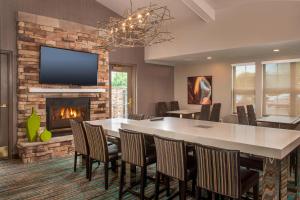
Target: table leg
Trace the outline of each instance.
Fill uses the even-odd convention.
[[[280,160],[275,159],[267,158],[264,159],[263,179],[262,184],[262,199],[265,200],[287,200],[287,194],[288,172],[288,164],[289,156],[286,156],[284,159]]]

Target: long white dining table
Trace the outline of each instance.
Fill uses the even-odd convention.
[[[139,121],[126,119],[112,119],[89,121],[90,124],[97,125],[102,125],[107,134],[115,137],[119,137],[119,128],[140,132],[146,134],[154,135],[181,140],[183,140],[188,143],[193,143],[234,150],[238,150],[243,153],[258,156],[263,158],[262,198],[264,200],[272,200],[287,199],[287,185],[289,174],[289,156],[292,151],[296,150],[297,154],[297,159],[300,160],[300,132],[292,130],[270,128],[224,123],[167,117],[162,120],[158,121],[143,120]],[[300,199],[300,173],[299,172],[296,178],[297,182],[297,199]],[[297,170],[300,172],[300,162],[297,163]]]

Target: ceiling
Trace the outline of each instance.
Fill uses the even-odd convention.
[[[175,19],[173,25],[180,28],[180,24],[194,22],[199,22],[199,25],[205,27],[205,24],[209,25],[212,21],[219,21],[223,11],[231,12],[235,9],[239,9],[239,6],[247,7],[249,6],[244,4],[258,4],[264,2],[300,2],[300,0],[132,0],[134,9],[154,3],[161,5],[167,5],[171,12],[171,14]],[[210,52],[200,52],[196,54],[182,55],[175,57],[160,58],[159,60],[148,60],[148,62],[160,64],[175,65],[196,63],[203,62],[224,61],[229,60],[233,62],[236,60],[247,60],[251,54],[251,58],[261,58],[272,59],[272,57],[282,57],[294,55],[300,55],[300,41],[286,41],[284,42],[276,43],[259,46],[258,45],[238,48],[234,49],[227,49]],[[130,7],[130,0],[95,0],[123,17],[124,11]],[[279,47],[280,52],[276,54],[272,50]],[[206,60],[210,55],[213,60]],[[193,9],[195,5],[197,8]]]
[[[156,3],[159,5],[167,5],[170,10],[172,15],[175,19],[177,21],[187,20],[196,18],[198,16],[194,13],[180,0],[151,0],[151,3]],[[124,15],[126,9],[130,8],[130,0],[95,0],[98,2],[122,16]],[[132,0],[134,9],[137,8],[149,5],[150,4],[150,0]]]
[[[229,49],[207,52],[195,54],[184,55],[168,58],[157,60],[151,60],[151,64],[152,63],[177,66],[175,65],[196,64],[202,63],[223,62],[228,62],[232,63],[239,62],[252,62],[256,60],[261,60],[266,61],[275,59],[276,60],[285,59],[293,57],[295,58],[299,58],[300,52],[300,40],[298,41],[289,41],[285,42],[259,46],[252,46],[239,48]],[[279,49],[279,52],[274,52],[273,49]],[[206,59],[211,56],[210,60]],[[248,56],[251,55],[251,57]]]

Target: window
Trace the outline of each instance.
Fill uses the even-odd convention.
[[[232,107],[233,112],[236,112],[236,107],[240,105],[251,105],[249,104],[255,105],[255,75],[256,71],[255,64],[253,63],[249,63],[247,64],[239,64],[233,65],[232,69],[233,81],[232,101],[233,109]]]
[[[263,110],[264,114],[269,115],[300,115],[300,62],[287,62],[272,62],[264,64],[264,95]]]

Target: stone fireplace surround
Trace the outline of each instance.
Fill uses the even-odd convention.
[[[17,21],[17,46],[18,52],[17,56],[18,74],[17,99],[18,108],[17,113],[17,132],[18,144],[17,146],[19,154],[24,163],[28,163],[46,159],[68,155],[73,153],[74,149],[72,136],[66,136],[55,138],[48,142],[44,143],[40,142],[28,143],[26,137],[26,131],[25,127],[26,119],[30,116],[32,107],[37,111],[37,114],[41,116],[41,127],[45,129],[46,123],[46,98],[69,98],[88,97],[90,100],[90,120],[109,118],[109,77],[108,54],[106,51],[100,50],[98,48],[102,41],[96,35],[96,28],[68,21],[47,17],[21,12],[19,11]],[[66,85],[47,85],[39,83],[39,51],[41,45],[95,53],[99,54],[98,69],[98,86],[93,86],[77,87]],[[43,92],[43,89],[48,90],[52,92]]]

